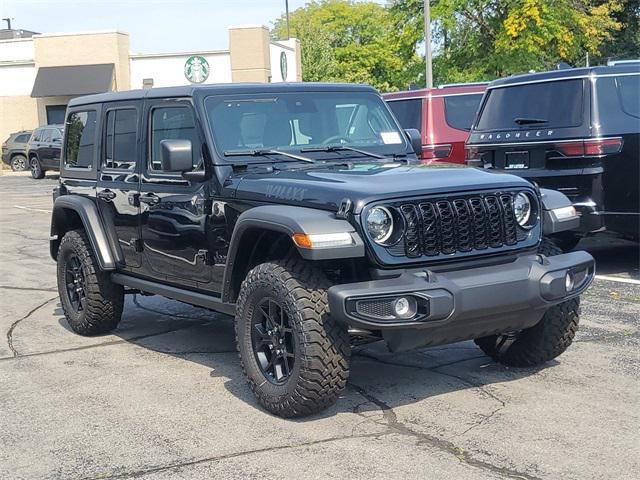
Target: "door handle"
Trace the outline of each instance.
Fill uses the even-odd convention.
[[[113,200],[116,196],[116,193],[107,189],[101,191],[97,193],[97,197],[105,201],[109,202]]]
[[[151,205],[155,205],[160,202],[160,197],[154,194],[149,194],[145,195],[141,195],[139,198],[139,201],[146,204]]]

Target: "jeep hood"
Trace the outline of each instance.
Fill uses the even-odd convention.
[[[330,210],[337,210],[342,200],[348,198],[353,202],[357,214],[365,204],[375,201],[405,197],[423,196],[441,193],[451,193],[490,189],[532,186],[529,182],[513,175],[492,173],[477,169],[449,164],[415,165],[387,164],[373,163],[375,164],[356,164],[350,168],[342,166],[310,167],[279,170],[269,173],[246,173],[231,178],[232,185],[227,185],[235,190],[235,197],[239,200],[266,203],[278,203]]]

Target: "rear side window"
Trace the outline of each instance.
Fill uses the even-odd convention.
[[[46,129],[42,131],[40,136],[41,138],[40,142],[41,141],[46,143],[47,142],[51,142],[52,140],[52,133],[51,129]]]
[[[51,141],[56,143],[60,143],[62,140],[62,135],[60,131],[60,130],[55,129],[51,129],[50,131],[51,137]]]
[[[96,115],[96,111],[81,111],[72,113],[67,117],[66,130],[67,132],[65,150],[65,163],[67,167],[90,169],[93,163],[95,148],[95,135]]]
[[[399,122],[403,129],[413,128],[422,131],[422,99],[409,99],[407,100],[398,100],[388,101],[389,106]]]
[[[583,101],[583,79],[573,79],[550,82],[545,82],[490,89],[477,124],[477,130],[512,129],[523,127],[534,128],[553,128],[576,127],[582,124]]]
[[[107,111],[106,120],[105,153],[104,164],[105,168],[131,171],[135,170],[136,162],[137,130],[137,111],[134,109],[117,109]]]
[[[22,135],[18,135],[15,139],[14,142],[19,143],[25,143],[29,140],[30,136],[30,134],[20,134]]]
[[[190,107],[182,106],[174,107],[160,107],[152,109],[151,118],[150,161],[150,169],[156,171],[161,171],[160,142],[166,139],[175,139],[190,140],[192,145],[192,163],[195,169],[200,163],[200,150],[199,139],[196,128],[193,112]]]
[[[482,98],[482,94],[467,94],[444,97],[445,115],[446,123],[451,127],[456,129],[469,131],[474,120],[480,102]]]
[[[622,110],[629,115],[640,118],[640,75],[632,75],[630,76],[621,76],[616,78],[616,84],[618,95]]]

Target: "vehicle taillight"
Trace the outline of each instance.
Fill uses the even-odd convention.
[[[469,161],[478,159],[479,155],[479,148],[474,146],[467,146],[469,145],[465,146],[465,161]]]
[[[422,156],[423,159],[439,159],[448,158],[451,153],[452,149],[452,144],[437,144],[439,145],[431,144],[428,145],[423,145]]]
[[[570,142],[560,142],[554,144],[553,148],[566,156],[595,156],[611,154],[620,152],[622,145],[622,140],[619,136],[615,138],[609,138],[593,139]]]

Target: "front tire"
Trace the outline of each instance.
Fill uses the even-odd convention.
[[[23,155],[19,155],[19,154],[12,157],[10,162],[12,170],[17,172],[22,171],[26,171],[28,168],[28,163],[27,158]]]
[[[33,179],[40,179],[44,178],[45,174],[45,171],[43,170],[39,161],[36,157],[32,157],[30,161],[30,166],[31,174]]]
[[[89,336],[107,333],[116,328],[121,318],[124,301],[124,292],[123,287],[112,282],[108,273],[100,270],[96,259],[86,234],[83,230],[73,230],[66,233],[60,243],[57,259],[57,274],[58,290],[63,310],[68,323],[74,332],[84,336]]]
[[[322,272],[308,263],[296,260],[260,264],[250,271],[242,285],[237,304],[235,328],[237,345],[242,366],[251,388],[261,405],[270,412],[282,417],[301,417],[319,412],[334,403],[346,385],[349,371],[350,346],[347,329],[330,318],[326,291],[330,284]]]
[[[509,366],[520,367],[529,367],[539,365],[555,358],[561,354],[570,346],[577,331],[579,322],[579,296],[548,309],[539,323],[527,329],[517,332],[511,332],[475,339],[476,343],[486,355],[496,361]],[[551,240],[543,238],[538,248],[538,253],[547,256],[552,256],[562,254],[562,250]]]

